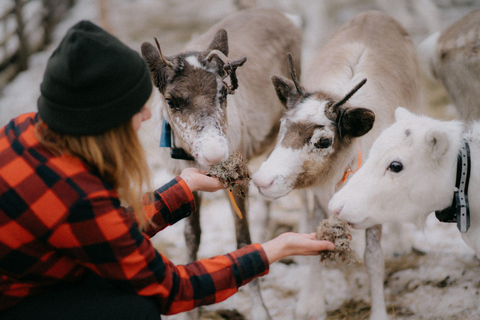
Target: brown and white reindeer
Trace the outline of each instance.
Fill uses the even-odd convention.
[[[414,46],[408,34],[397,21],[385,14],[375,11],[367,11],[346,22],[336,31],[330,40],[319,52],[311,66],[307,67],[301,84],[292,76],[293,82],[282,76],[271,77],[278,96],[287,109],[281,120],[279,136],[274,150],[253,176],[253,181],[265,197],[272,199],[283,197],[294,189],[309,188],[315,195],[315,213],[307,218],[305,232],[313,232],[318,223],[327,216],[329,200],[340,187],[350,171],[356,169],[361,163],[360,157],[366,160],[371,145],[380,132],[394,121],[394,109],[400,105],[413,110],[420,105],[420,90],[419,67]],[[376,225],[366,230],[366,245],[364,257],[370,279],[371,299],[371,312],[370,319],[381,320],[387,319],[383,290],[384,274],[384,263],[381,245],[381,225]],[[325,316],[325,305],[321,279],[321,268],[318,258],[309,259],[310,273],[305,274],[296,309],[296,319],[318,319]]]
[[[284,107],[277,98],[270,80],[272,74],[289,75],[289,70],[285,62],[285,53],[292,52],[297,58],[295,65],[299,68],[300,62],[302,35],[300,29],[285,15],[279,11],[270,9],[250,9],[238,12],[226,18],[187,44],[183,52],[174,56],[164,57],[158,44],[158,50],[151,44],[146,42],[142,44],[142,54],[150,68],[154,84],[165,98],[166,104],[161,110],[163,119],[168,122],[174,137],[173,153],[178,155],[178,150],[184,150],[187,157],[191,156],[190,161],[171,159],[167,149],[165,162],[172,173],[177,174],[185,167],[197,166],[206,171],[211,166],[227,159],[232,152],[238,151],[246,161],[271,149],[278,133],[279,123]],[[189,261],[196,260],[201,235],[200,218],[201,194],[194,194],[199,212],[186,219],[185,234]],[[247,204],[248,197],[241,197],[235,193],[235,201],[242,213],[243,218],[234,215],[238,248],[251,243],[248,223]],[[251,297],[253,306],[249,319],[271,319],[261,298],[258,283],[254,281]],[[248,195],[248,185],[242,185],[243,193]]]

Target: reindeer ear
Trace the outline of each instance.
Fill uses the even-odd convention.
[[[395,111],[395,117],[396,121],[407,119],[408,119],[414,116],[415,115],[405,108],[399,106]]]
[[[449,150],[450,142],[446,133],[435,129],[430,129],[425,136],[425,140],[427,147],[433,158],[437,161],[441,159],[444,154]]]
[[[373,125],[375,120],[375,116],[374,112],[368,109],[364,108],[346,108],[342,115],[337,118],[339,130],[343,136],[358,137],[362,136],[369,132]]]
[[[276,92],[279,99],[282,103],[287,109],[291,109],[296,106],[302,97],[296,89],[294,82],[282,76],[277,76],[273,75],[271,79]]]
[[[225,29],[222,29],[218,30],[212,41],[207,49],[207,53],[213,50],[218,50],[225,54],[225,56],[228,56],[229,49],[228,46],[228,38],[227,33]]]
[[[146,62],[150,70],[151,75],[153,83],[163,94],[166,84],[166,75],[165,77],[166,69],[166,65],[162,61],[159,53],[157,49],[151,44],[145,41],[141,46],[141,51],[142,55]]]

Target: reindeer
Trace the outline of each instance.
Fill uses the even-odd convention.
[[[292,81],[282,76],[273,76],[272,80],[279,98],[287,109],[281,120],[279,136],[275,149],[252,177],[261,194],[270,199],[281,198],[294,189],[309,188],[315,195],[315,214],[306,217],[307,232],[312,232],[319,222],[327,216],[329,200],[347,178],[350,171],[354,171],[368,155],[369,150],[374,140],[384,128],[393,122],[395,108],[400,104],[412,109],[419,107],[420,95],[419,67],[414,46],[406,31],[391,16],[375,11],[368,11],[358,15],[341,26],[318,54],[303,79],[303,84],[299,83],[292,68]],[[383,292],[384,263],[380,245],[381,235],[381,225],[375,225],[366,230],[365,261],[370,278],[372,311],[370,319],[387,319]],[[304,280],[305,288],[301,290],[296,312],[297,317],[303,319],[317,319],[326,313],[321,289],[322,284],[312,279],[318,279],[321,271],[318,259],[310,259],[310,274]],[[346,90],[358,85],[345,96]]]
[[[366,228],[375,224],[393,221],[412,222],[424,226],[428,215],[433,212],[440,221],[456,223],[464,241],[480,258],[480,199],[477,195],[480,191],[480,176],[479,163],[475,161],[480,158],[480,122],[466,123],[458,120],[442,121],[425,116],[416,115],[403,108],[398,108],[395,113],[396,121],[381,134],[372,146],[369,158],[355,176],[332,198],[329,207],[335,215],[351,224],[355,228]]]
[[[289,69],[282,61],[286,52],[294,52],[300,58],[302,35],[300,29],[286,16],[277,10],[265,9],[250,9],[238,12],[226,18],[186,45],[184,52],[171,57],[164,57],[157,41],[157,49],[151,44],[146,42],[142,44],[142,53],[150,68],[154,84],[163,96],[167,104],[162,109],[162,116],[173,134],[172,155],[175,159],[171,159],[167,151],[165,162],[172,173],[178,174],[184,167],[197,166],[206,170],[211,166],[227,159],[230,153],[238,151],[246,161],[271,149],[278,132],[279,121],[283,112],[283,107],[276,97],[275,92],[270,82],[270,75],[277,74],[288,75]],[[196,260],[201,235],[200,218],[201,194],[195,193],[195,199],[199,212],[186,219],[185,234],[189,262]],[[234,199],[244,218],[234,215],[238,248],[251,243],[248,224],[247,205],[248,185],[241,185],[244,197],[234,194]],[[253,308],[251,319],[270,319],[260,295],[258,283],[254,281],[256,289],[251,297],[257,308]],[[296,67],[300,67],[299,58],[295,62]]]
[[[470,12],[459,20],[452,24],[442,31],[433,34],[423,41],[418,47],[419,55],[423,68],[430,77],[441,81],[453,101],[462,120],[480,119],[480,92],[478,89],[480,85],[480,8]]]

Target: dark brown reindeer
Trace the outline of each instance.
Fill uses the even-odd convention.
[[[301,86],[292,69],[292,81],[282,76],[271,77],[278,96],[287,109],[281,120],[279,135],[275,149],[252,177],[262,195],[270,199],[280,198],[295,189],[309,189],[314,195],[314,211],[312,215],[308,215],[300,226],[302,232],[313,232],[321,220],[327,217],[329,200],[342,185],[349,172],[354,171],[361,165],[361,158],[366,159],[372,143],[382,130],[394,121],[394,109],[400,105],[416,111],[420,107],[419,70],[415,49],[406,31],[392,18],[385,14],[374,11],[367,11],[344,23],[320,51],[304,75]],[[383,294],[384,270],[383,256],[380,244],[382,226],[376,225],[366,230],[365,262],[370,279],[371,299],[371,320],[384,320],[388,318]],[[297,278],[301,289],[296,307],[296,319],[318,319],[326,316],[323,287],[321,279],[322,270],[318,258],[307,258],[311,270]]]
[[[283,60],[287,52],[292,52],[298,60],[295,61],[296,68],[300,68],[301,44],[302,38],[301,31],[282,12],[258,8],[241,11],[226,18],[186,45],[183,52],[174,56],[164,57],[157,42],[158,51],[152,44],[146,42],[142,44],[142,54],[150,68],[154,84],[165,98],[166,104],[162,106],[162,118],[167,122],[174,137],[170,154],[168,149],[162,151],[166,164],[173,174],[178,174],[185,167],[197,166],[204,170],[226,159],[234,151],[239,152],[246,161],[271,149],[278,132],[279,121],[283,113],[283,106],[277,98],[270,80],[272,74],[288,75],[289,71]],[[186,219],[185,234],[189,261],[196,260],[201,235],[200,216],[201,194],[196,192],[195,197],[199,212]],[[251,243],[248,221],[247,206],[248,197],[244,197],[234,194],[235,200],[244,218],[234,215],[238,248]],[[253,282],[251,315],[249,319],[271,319],[261,298],[258,283]],[[243,195],[248,195],[248,185],[241,185]],[[172,159],[171,156],[188,160]]]

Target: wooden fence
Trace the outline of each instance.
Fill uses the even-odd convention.
[[[0,4],[0,89],[14,77],[19,72],[28,68],[29,56],[34,53],[42,49],[50,42],[53,30],[55,26],[63,17],[68,10],[74,3],[75,0],[3,0]]]

